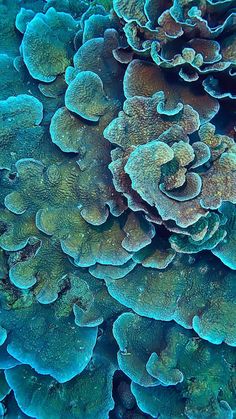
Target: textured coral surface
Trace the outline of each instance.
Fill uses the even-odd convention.
[[[0,418],[69,419],[236,419],[236,79],[236,0],[0,0]]]

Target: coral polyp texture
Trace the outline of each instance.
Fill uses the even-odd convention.
[[[0,418],[69,419],[232,419],[236,417],[236,84],[236,1],[229,0],[0,0]]]

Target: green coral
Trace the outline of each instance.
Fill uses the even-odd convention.
[[[167,119],[162,114],[157,112],[157,106],[163,99],[163,94],[159,93],[150,98],[148,98],[135,96],[125,101],[123,111],[120,113],[118,118],[113,120],[111,124],[105,129],[104,133],[105,137],[112,143],[116,144],[125,149],[147,143],[158,138],[162,133],[168,129],[174,124],[180,125],[183,129],[184,134],[189,134],[197,130],[199,126],[199,118],[197,112],[194,111],[191,106],[187,105],[176,115]]]
[[[205,342],[190,332],[170,323],[154,321],[143,318],[131,313],[125,313],[118,318],[114,325],[114,331],[120,350],[118,356],[119,367],[129,375],[136,365],[140,362],[141,381],[135,377],[132,386],[132,390],[140,407],[154,417],[158,414],[162,417],[187,417],[191,416],[214,417],[231,417],[235,402],[235,391],[234,387],[235,377],[233,366],[235,362],[235,353],[226,345],[218,347]],[[163,404],[165,398],[170,398],[174,403]],[[177,384],[177,387],[172,387]]]
[[[70,58],[73,52],[73,49],[71,45],[72,41],[78,27],[76,22],[69,14],[58,12],[53,8],[50,8],[45,14],[39,13],[28,23],[24,36],[22,44],[22,52],[24,61],[32,77],[41,81],[48,82],[55,80],[56,76],[63,73],[70,62]]]
[[[40,415],[41,418],[47,418],[49,413],[51,418],[56,418],[63,415],[72,415],[77,418],[81,417],[86,414],[86,418],[91,419],[95,417],[102,419],[107,416],[109,412],[113,407],[113,401],[111,391],[112,379],[114,370],[110,364],[101,358],[97,357],[89,365],[87,369],[81,375],[66,383],[60,384],[55,380],[48,376],[38,375],[34,370],[27,366],[20,366],[15,368],[7,373],[7,378],[10,385],[14,388],[17,395],[17,401],[23,411],[29,415]],[[24,376],[24,385],[22,388],[21,377]]]
[[[1,140],[1,160],[0,164],[1,168],[11,169],[13,164],[20,158],[27,156],[27,153],[32,154],[35,147],[41,146],[42,130],[39,125],[43,117],[43,105],[35,98],[28,95],[19,95],[15,97],[10,97],[4,101],[0,101],[0,113],[1,135],[0,142]],[[23,140],[26,141],[30,134],[31,142],[20,149],[19,142]],[[19,115],[18,110],[20,106],[21,112]],[[32,148],[32,136],[34,139]],[[11,150],[11,152],[9,156],[9,146]],[[29,149],[26,152],[25,148]]]
[[[104,128],[111,121],[117,110],[112,107],[100,120],[98,125],[89,125],[88,123],[77,118],[65,108],[60,108],[53,116],[50,127],[50,131],[53,142],[61,148],[61,150],[68,153],[71,152],[78,154],[78,161],[77,174],[78,178],[77,187],[78,188],[77,199],[78,204],[81,208],[81,213],[85,220],[92,224],[98,225],[104,223],[109,214],[107,206],[109,206],[111,213],[116,216],[121,214],[124,210],[126,206],[122,198],[116,191],[112,183],[111,175],[107,167],[110,160],[110,148],[109,143],[104,140],[103,133]],[[99,141],[99,147],[96,146]]]
[[[235,321],[233,313],[235,312],[235,298],[234,273],[229,272],[222,266],[220,270],[215,264],[215,260],[207,257],[199,257],[193,258],[184,256],[176,256],[174,260],[165,270],[159,271],[138,266],[123,278],[117,280],[105,279],[110,294],[122,304],[132,309],[141,316],[145,316],[152,319],[169,321],[174,320],[179,324],[187,329],[192,328],[197,331],[198,335],[216,344],[226,342],[230,345],[235,346]]]
[[[236,344],[235,289],[235,206],[236,202],[235,93],[235,1],[137,0],[45,0],[1,0],[0,9],[0,337],[0,415],[10,419],[18,417],[94,419],[195,418],[233,418],[235,410],[235,348]]]
[[[44,305],[43,306],[38,303],[33,303],[27,307],[22,307],[22,302],[18,299],[14,304],[14,310],[5,310],[1,309],[1,325],[6,329],[8,334],[6,342],[8,353],[19,361],[30,365],[42,374],[50,374],[60,382],[65,382],[81,372],[87,365],[92,355],[93,348],[96,342],[97,328],[81,328],[76,326],[72,314],[57,319],[56,314],[55,306]]]

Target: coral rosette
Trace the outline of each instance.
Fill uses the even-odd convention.
[[[232,419],[236,411],[236,148],[235,138],[236,108],[236,4],[234,0],[18,0],[6,0],[0,3],[0,336],[0,418],[100,419],[201,418]]]

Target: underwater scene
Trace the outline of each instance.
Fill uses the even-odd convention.
[[[236,0],[0,0],[0,419],[231,419],[236,418]]]

